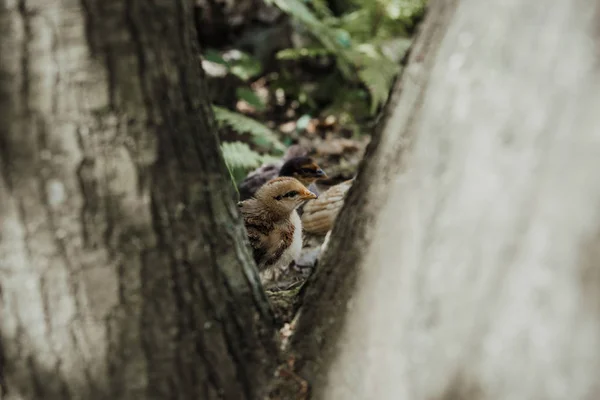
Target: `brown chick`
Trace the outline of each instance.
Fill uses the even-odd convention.
[[[332,228],[336,218],[344,203],[345,198],[348,191],[352,185],[353,178],[333,186],[321,194],[318,199],[311,201],[304,206],[302,217],[302,222],[305,232],[316,235],[326,235]]]
[[[296,209],[306,201],[318,197],[296,179],[291,177],[279,177],[269,181],[256,192],[254,197],[237,203],[243,216],[249,240],[253,250],[253,257],[258,267],[261,280],[264,284],[278,279],[287,269],[291,263],[299,257],[302,249],[302,223]]]

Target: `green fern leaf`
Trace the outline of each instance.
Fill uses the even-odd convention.
[[[235,131],[239,133],[247,133],[253,136],[253,138],[256,143],[261,145],[266,144],[270,146],[275,150],[279,152],[285,151],[285,147],[280,141],[275,133],[265,125],[253,119],[236,112],[231,111],[221,107],[213,106],[213,110],[217,121],[221,126],[226,125],[230,127]]]
[[[241,100],[245,101],[256,109],[260,111],[265,110],[266,106],[261,98],[251,89],[247,87],[238,87],[236,90],[236,96]]]
[[[233,178],[234,182],[237,180],[233,175],[239,175],[240,171],[245,177],[245,173],[249,170],[256,168],[265,163],[269,163],[279,161],[281,157],[274,156],[269,154],[263,155],[251,149],[247,143],[236,141],[234,142],[223,142],[221,145],[221,150],[226,164]]]
[[[262,72],[262,66],[259,60],[247,54],[242,52],[238,52],[237,56],[238,58],[229,62],[230,72],[235,75],[244,81],[247,81],[261,74]]]
[[[258,167],[262,162],[263,156],[253,150],[245,143],[237,141],[235,142],[226,142],[222,143],[221,148],[227,166],[231,169],[235,169],[239,168],[244,169],[250,169]]]

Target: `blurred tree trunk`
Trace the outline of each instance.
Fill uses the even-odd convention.
[[[0,150],[0,399],[140,399],[145,398],[258,399],[276,359],[272,317],[252,264],[222,156],[203,82],[190,2],[182,0],[164,2],[100,0],[38,2],[25,0],[4,2],[0,10]]]
[[[434,0],[392,98],[382,131],[376,135],[332,235],[330,245],[308,289],[293,346],[299,373],[313,384],[318,399],[600,399],[600,195],[600,59],[599,0],[523,1]]]

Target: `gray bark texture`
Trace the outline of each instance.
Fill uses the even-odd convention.
[[[221,155],[198,56],[191,1],[106,0],[2,0],[0,8],[0,399],[259,399],[277,361],[272,316],[253,267],[227,172]]]
[[[313,384],[313,398],[332,400],[343,399],[433,399],[590,400],[600,398],[600,178],[600,2],[596,0],[462,0],[431,0],[430,9],[390,101],[383,125],[370,145],[367,156],[332,233],[331,242],[308,288],[294,342],[297,372]]]

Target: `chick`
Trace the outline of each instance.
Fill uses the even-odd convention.
[[[296,209],[306,201],[318,197],[296,179],[291,177],[279,177],[269,181],[258,190],[252,198],[239,202],[238,205],[242,213],[249,240],[253,250],[253,257],[258,267],[261,280],[264,284],[277,280],[300,255],[302,248],[302,223]]]
[[[293,158],[284,163],[279,172],[279,176],[286,176],[295,178],[314,193],[316,193],[317,189],[313,183],[318,180],[328,178],[324,171],[316,163],[311,157],[302,156]]]
[[[253,196],[256,191],[264,184],[268,181],[278,176],[284,176],[293,177],[297,179],[312,191],[318,194],[318,189],[314,182],[318,180],[328,178],[324,171],[318,166],[312,158],[305,156],[293,157],[287,160],[280,166],[276,164],[268,164],[261,167],[248,175],[239,186],[240,200],[245,200]]]
[[[268,181],[277,177],[285,162],[297,157],[307,156],[307,150],[299,145],[292,145],[287,150],[282,159],[277,162],[265,164],[248,174],[248,175],[240,184],[238,188],[240,196],[240,200],[244,200],[252,197],[257,190]]]
[[[336,218],[344,203],[345,198],[348,191],[352,185],[353,178],[333,186],[321,194],[318,199],[311,201],[303,207],[302,222],[305,232],[316,235],[326,235],[332,228]]]

